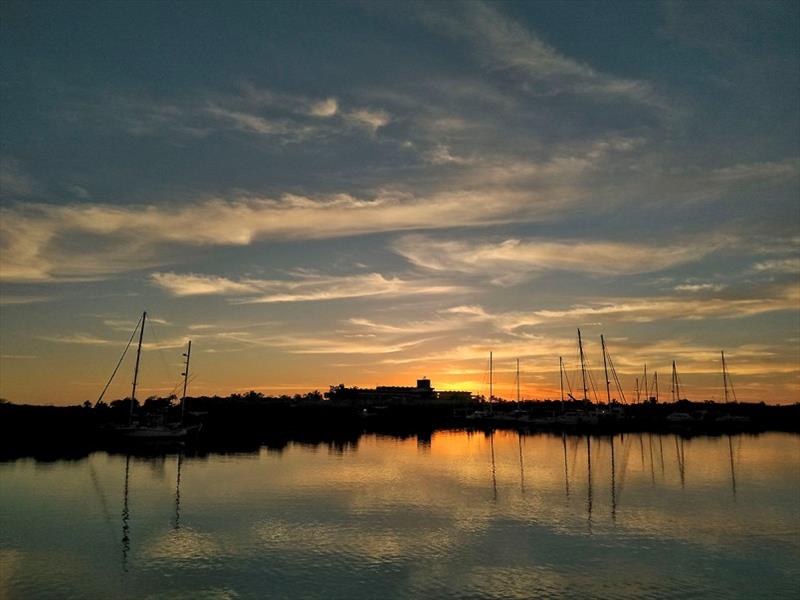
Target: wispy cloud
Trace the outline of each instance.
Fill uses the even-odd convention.
[[[51,301],[53,298],[46,296],[18,295],[9,295],[4,292],[0,294],[0,305],[23,305]]]
[[[38,336],[40,340],[56,343],[95,346],[113,346],[124,347],[124,340],[116,339],[111,339],[83,333],[73,333],[75,334],[61,335]],[[186,338],[172,338],[170,339],[155,341],[146,341],[142,343],[142,348],[150,350],[180,348],[186,346]]]
[[[674,291],[695,293],[706,292],[718,292],[726,288],[725,284],[713,283],[685,283],[674,286]]]
[[[416,265],[431,270],[485,275],[500,283],[515,283],[526,277],[547,271],[560,270],[597,275],[623,275],[653,272],[697,260],[724,245],[724,238],[687,241],[682,243],[663,246],[601,241],[529,239],[508,239],[498,243],[435,239],[420,235],[402,237],[394,245],[394,250]]]
[[[246,279],[235,281],[221,277],[192,274],[154,273],[151,277],[154,284],[177,296],[206,295],[237,295],[235,302],[244,304],[335,300],[371,296],[393,296],[444,294],[464,291],[461,287],[441,285],[421,280],[410,280],[387,276],[377,273],[337,276],[330,276],[298,272],[293,279],[277,280]]]
[[[26,198],[35,194],[38,190],[39,186],[26,172],[19,161],[8,157],[4,157],[0,159],[0,197],[17,199],[22,198]]]
[[[492,323],[499,329],[507,333],[524,333],[526,328],[539,325],[560,323],[578,326],[587,319],[601,319],[605,322],[648,322],[667,319],[682,320],[698,320],[711,318],[728,319],[743,318],[776,311],[796,311],[800,301],[800,286],[792,284],[763,290],[761,294],[753,297],[695,297],[659,296],[640,298],[622,298],[575,304],[564,308],[492,313],[481,307],[467,306],[450,308],[453,313],[470,315]]]
[[[467,40],[487,69],[517,79],[522,89],[531,94],[542,95],[569,93],[623,99],[667,109],[667,105],[656,93],[648,82],[618,77],[601,72],[584,63],[571,59],[546,43],[532,31],[506,16],[498,5],[474,1],[458,2],[457,8],[452,4],[436,6],[430,4],[421,14],[422,18],[434,29],[452,37]]]
[[[800,275],[800,258],[794,257],[789,258],[775,259],[771,259],[757,262],[753,266],[753,271],[765,273],[788,273],[798,275]]]
[[[338,101],[334,98],[325,98],[327,99],[312,103],[309,112],[312,116],[325,118],[333,116],[337,114],[339,108],[338,105]]]
[[[347,113],[346,117],[353,123],[364,127],[373,132],[377,131],[378,129],[387,125],[391,121],[390,116],[385,110],[362,109],[358,109]]]
[[[58,279],[103,277],[113,273],[156,266],[162,261],[158,254],[165,244],[202,245],[246,245],[260,239],[318,239],[387,231],[481,225],[508,221],[514,218],[536,219],[554,210],[553,204],[521,201],[528,194],[502,191],[494,194],[461,191],[440,193],[425,197],[385,192],[366,200],[343,194],[319,198],[288,195],[280,199],[245,198],[229,201],[217,199],[175,207],[150,205],[123,207],[89,203],[69,205],[27,204],[0,208],[0,277],[10,281],[46,281]],[[67,243],[70,236],[80,236],[83,244]]]

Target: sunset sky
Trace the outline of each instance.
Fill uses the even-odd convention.
[[[144,309],[154,324],[145,332],[140,397],[171,392],[180,379],[182,351],[193,340],[191,395],[239,392],[300,393],[333,385],[409,385],[427,375],[436,388],[488,393],[488,353],[494,352],[496,393],[513,399],[515,358],[520,360],[523,398],[559,397],[558,356],[563,356],[574,382],[579,326],[598,388],[602,387],[600,333],[604,334],[629,400],[644,367],[658,372],[661,396],[668,399],[671,360],[677,361],[683,394],[692,400],[723,399],[720,354],[724,349],[739,401],[800,402],[800,3],[766,2],[253,3],[33,3],[5,0],[0,9],[0,397],[17,403],[70,404],[97,399]],[[131,393],[131,353],[107,395],[115,399]]]

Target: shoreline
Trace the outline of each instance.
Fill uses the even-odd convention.
[[[201,426],[200,431],[184,440],[158,443],[119,439],[113,435],[111,426],[127,421],[128,407],[101,410],[83,407],[65,407],[0,404],[0,462],[29,456],[38,460],[78,459],[96,451],[151,451],[172,447],[195,453],[253,452],[263,448],[280,451],[291,443],[316,445],[324,444],[343,449],[358,442],[362,435],[382,435],[403,438],[416,436],[423,443],[438,431],[460,430],[488,434],[500,430],[516,431],[522,434],[550,433],[555,435],[608,436],[645,433],[678,435],[684,437],[766,433],[773,432],[800,433],[800,404],[787,405],[695,403],[616,405],[611,412],[606,405],[593,405],[580,402],[513,402],[493,404],[489,413],[485,402],[463,406],[429,405],[364,406],[335,405],[327,401],[317,402],[215,398],[191,398],[188,418]],[[676,413],[688,415],[690,420],[671,422],[668,417]],[[177,418],[176,406],[166,408],[165,417]]]

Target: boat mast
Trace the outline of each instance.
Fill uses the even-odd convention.
[[[639,383],[639,379],[640,378],[636,377],[635,382],[635,386],[636,404],[640,403],[640,394]]]
[[[672,398],[673,402],[679,401],[680,397],[679,384],[675,361],[673,359],[672,364]]]
[[[132,425],[137,384],[141,350],[143,338],[143,335],[147,313],[144,310],[142,317],[140,332],[137,351],[131,397],[129,422]]]
[[[603,360],[604,370],[607,392],[607,401],[609,405],[611,404],[610,389],[610,381],[608,377],[607,362],[607,353],[604,341],[604,337],[601,333],[601,343],[603,356]]]
[[[516,362],[516,379],[517,403],[521,402],[520,401],[520,381],[519,364],[519,360],[517,357]]]
[[[646,403],[649,399],[649,389],[647,375],[647,371],[646,362],[644,365],[644,377],[643,381],[644,393],[644,397]]]
[[[659,399],[659,392],[658,383],[657,370],[654,374],[654,378],[655,396],[656,403],[658,403]]]
[[[583,349],[580,329],[578,329],[579,354],[580,354],[581,369],[583,390],[584,393],[583,398],[584,401],[588,400],[588,390],[586,384],[586,377],[585,364],[584,353]]]
[[[724,399],[725,403],[729,403],[728,388],[727,384],[728,380],[726,366],[724,354],[724,351],[721,351],[722,369],[723,376],[724,394]]]
[[[189,372],[190,357],[191,351],[191,340],[188,340],[188,346],[187,353],[183,354],[186,358],[185,366],[185,370],[182,374],[184,377],[183,393],[181,401],[181,424],[184,420],[185,405],[187,389]]]
[[[563,372],[563,360],[561,356],[559,358],[560,382],[561,406],[563,413],[564,405],[564,395]]]
[[[493,398],[493,354],[490,350],[489,357],[489,386],[490,388],[489,401],[491,405]]]

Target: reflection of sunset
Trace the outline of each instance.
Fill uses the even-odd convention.
[[[786,573],[796,572],[797,543],[796,494],[800,469],[800,440],[793,434],[681,438],[673,435],[630,434],[614,436],[613,472],[610,437],[443,431],[432,435],[429,447],[417,438],[364,437],[343,452],[325,451],[325,447],[290,444],[281,452],[183,457],[178,491],[176,457],[131,460],[128,503],[130,542],[125,564],[137,577],[127,580],[131,590],[147,591],[150,572],[178,575],[194,568],[194,581],[205,589],[221,574],[244,590],[239,573],[279,573],[291,583],[311,565],[328,578],[303,585],[337,590],[368,573],[405,570],[410,591],[422,595],[444,590],[525,597],[524,584],[555,592],[573,584],[586,593],[604,583],[582,570],[583,560],[592,560],[603,570],[606,584],[632,586],[636,593],[666,585],[658,576],[658,564],[686,560],[716,572],[732,560],[782,566]],[[31,461],[3,468],[3,504],[12,540],[20,522],[13,517],[18,511],[35,511],[37,528],[66,533],[78,521],[95,541],[86,551],[100,578],[72,585],[106,585],[117,569],[119,505],[126,458],[97,453],[84,460],[37,468]],[[1,554],[16,582],[28,580],[37,564],[37,577],[70,579],[64,570],[41,563],[64,564],[60,557],[70,549],[69,535],[47,548],[26,545],[24,551]],[[769,582],[736,579],[739,588],[787,585],[785,577],[773,575]],[[672,575],[693,589],[703,588],[690,569]],[[658,549],[646,554],[625,552],[639,546]],[[58,495],[39,495],[42,488],[59,490]],[[83,569],[77,557],[71,558],[76,573]],[[595,551],[599,543],[614,559]],[[159,578],[169,589],[171,578]],[[714,585],[735,585],[719,579]]]

